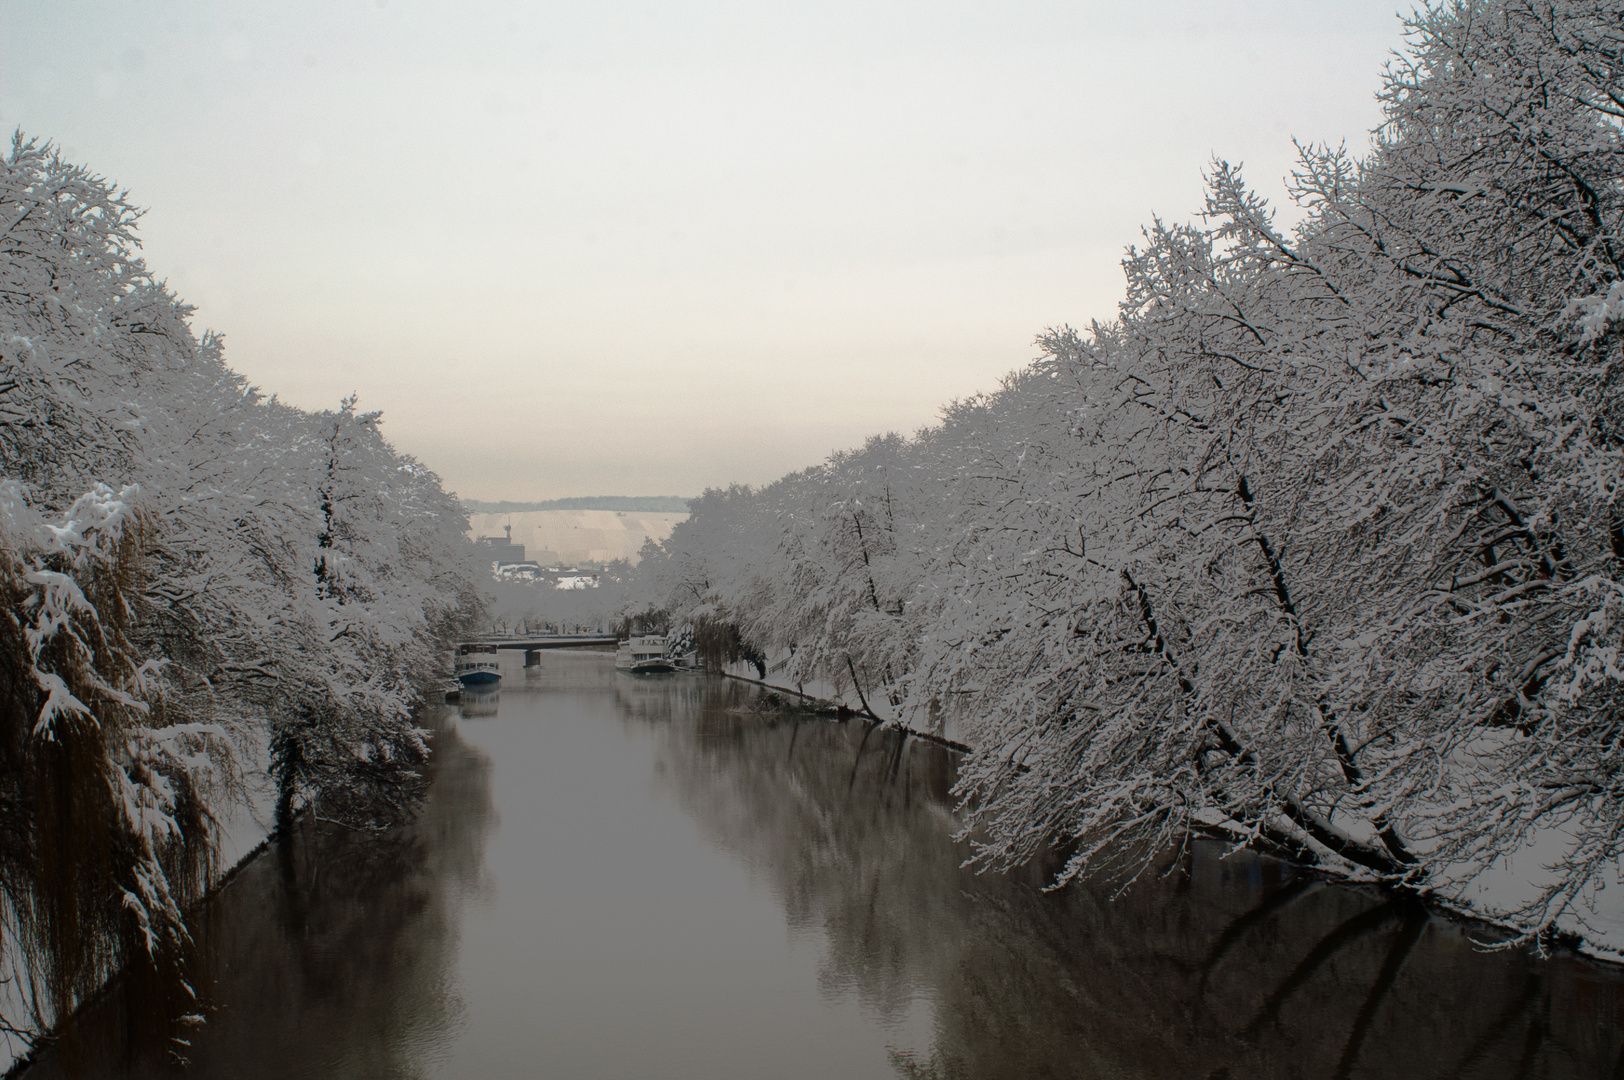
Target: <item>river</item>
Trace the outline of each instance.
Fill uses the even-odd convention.
[[[1042,892],[1044,867],[1002,877],[965,871],[951,812],[952,752],[866,724],[763,709],[760,690],[727,680],[617,676],[606,654],[548,653],[539,669],[507,668],[499,699],[435,711],[436,766],[429,800],[415,825],[380,837],[318,825],[245,865],[202,916],[197,940],[208,959],[210,1019],[192,1035],[189,1076],[249,1078],[948,1078],[1603,1077],[1624,1075],[1624,974],[1569,954],[1547,959],[1475,948],[1469,928],[1372,890],[1333,885],[1269,859],[1198,842],[1125,889],[1102,883]],[[70,1052],[80,1076],[174,1076],[139,1049],[138,1011],[114,990],[79,1023]],[[34,1080],[63,1076],[65,1061],[49,1056],[25,1075]]]

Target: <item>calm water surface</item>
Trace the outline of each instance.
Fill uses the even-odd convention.
[[[1043,893],[1041,871],[1005,877],[970,875],[950,837],[951,754],[865,725],[758,711],[753,687],[697,678],[636,679],[615,674],[608,655],[548,654],[539,672],[508,668],[499,699],[444,712],[432,798],[416,826],[382,837],[317,828],[246,866],[214,904],[201,937],[213,958],[212,1017],[193,1037],[191,1077],[898,1078],[1623,1077],[1624,981],[1617,970],[1567,956],[1547,961],[1475,950],[1462,927],[1370,891],[1330,886],[1270,861],[1203,845],[1119,895],[1104,885]],[[134,1050],[117,995],[86,1017],[76,1056],[80,1076],[172,1075]],[[62,1062],[45,1060],[30,1077],[61,1076]]]

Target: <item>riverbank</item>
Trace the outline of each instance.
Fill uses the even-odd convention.
[[[1392,895],[1413,897],[1438,915],[1457,920],[1488,947],[1499,947],[1526,934],[1509,913],[1516,908],[1519,892],[1526,894],[1531,885],[1518,866],[1540,863],[1550,843],[1532,845],[1522,858],[1499,868],[1488,880],[1451,894],[1447,886],[1418,890],[1384,884],[1373,876],[1333,872],[1303,859],[1267,837],[1243,836],[1220,825],[1196,823],[1193,833],[1220,843],[1241,843],[1272,856],[1286,859],[1302,871],[1325,879],[1380,889]],[[1571,953],[1609,964],[1624,965],[1624,875],[1615,876],[1614,904],[1593,913],[1590,923],[1576,917],[1566,919],[1559,932],[1548,935],[1536,946],[1550,954]],[[860,701],[855,708],[836,687],[819,684],[826,697],[747,674],[748,664],[734,663],[723,670],[724,677],[803,701],[819,712],[834,718],[863,717],[900,733],[962,753],[972,752],[970,744],[912,728],[899,721],[877,716]]]
[[[200,902],[186,912],[193,940],[209,948],[210,932],[203,924],[227,890],[256,864],[274,857],[279,837],[273,826],[275,787],[267,773],[268,749],[263,739],[241,746],[245,759],[240,763],[249,778],[244,789],[244,800],[229,804],[230,814],[222,824],[215,862],[220,868]],[[31,1048],[17,1045],[25,1033],[10,1033],[8,1064],[4,1065],[3,1080],[16,1080],[27,1075],[40,1056],[54,1054],[57,1035],[64,1027],[60,1024],[53,1032],[26,1033],[33,1041]],[[99,990],[80,1003],[68,1024],[79,1025],[84,1017],[108,1009],[110,1000],[119,994],[124,973],[115,973]],[[424,686],[427,703],[420,709],[419,719],[429,721],[446,715],[437,695],[428,695]],[[315,824],[308,809],[299,815],[299,829],[308,830]]]
[[[956,753],[867,720],[771,709],[766,689],[727,679],[640,679],[617,675],[601,654],[547,654],[541,669],[506,680],[497,714],[447,719],[435,783],[417,824],[382,838],[318,828],[292,863],[261,855],[221,891],[210,1021],[194,1038],[198,1074],[240,1077],[407,1075],[441,1078],[550,1072],[672,1078],[952,1076],[972,1080],[1020,1076],[1210,1077],[1460,1075],[1478,1078],[1602,1075],[1624,1045],[1609,1003],[1624,998],[1619,971],[1570,954],[1549,960],[1476,949],[1470,928],[1373,889],[1334,884],[1278,861],[1196,838],[1128,887],[1096,881],[1045,892],[1050,863],[984,876],[965,870],[951,805]]]

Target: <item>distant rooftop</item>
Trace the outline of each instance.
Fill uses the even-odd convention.
[[[677,496],[598,496],[566,498],[535,502],[461,500],[464,507],[471,513],[493,514],[556,510],[597,510],[663,513],[688,513],[688,498]]]

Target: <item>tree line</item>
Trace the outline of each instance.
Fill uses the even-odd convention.
[[[414,808],[429,747],[412,714],[448,640],[476,620],[482,607],[465,512],[428,468],[393,449],[352,396],[333,409],[311,413],[263,396],[226,365],[221,337],[193,335],[191,313],[143,263],[135,234],[139,211],[109,182],[19,132],[0,164],[0,589],[6,594],[0,634],[0,953],[8,982],[4,1028],[25,1043],[64,1020],[117,970],[158,1029],[178,1038],[205,1011],[195,988],[187,913],[213,881],[220,824],[260,777],[270,785],[279,829],[306,811],[360,828],[388,825]]]
[[[969,742],[956,791],[978,865],[1005,868],[1059,849],[1058,885],[1091,872],[1131,872],[1199,828],[1462,904],[1501,859],[1518,859],[1529,888],[1502,909],[1536,941],[1583,925],[1597,891],[1617,874],[1624,832],[1624,477],[1620,318],[1624,313],[1624,5],[1614,0],[1457,0],[1417,8],[1378,95],[1384,115],[1366,154],[1303,142],[1288,186],[1301,223],[1286,228],[1231,162],[1212,162],[1203,211],[1189,224],[1154,221],[1124,259],[1127,290],[1115,320],[1042,332],[1039,357],[991,393],[948,404],[939,423],[910,438],[887,435],[763,487],[706,491],[665,544],[647,548],[639,570],[638,601],[754,654],[789,682],[832,682],[876,716]]]

